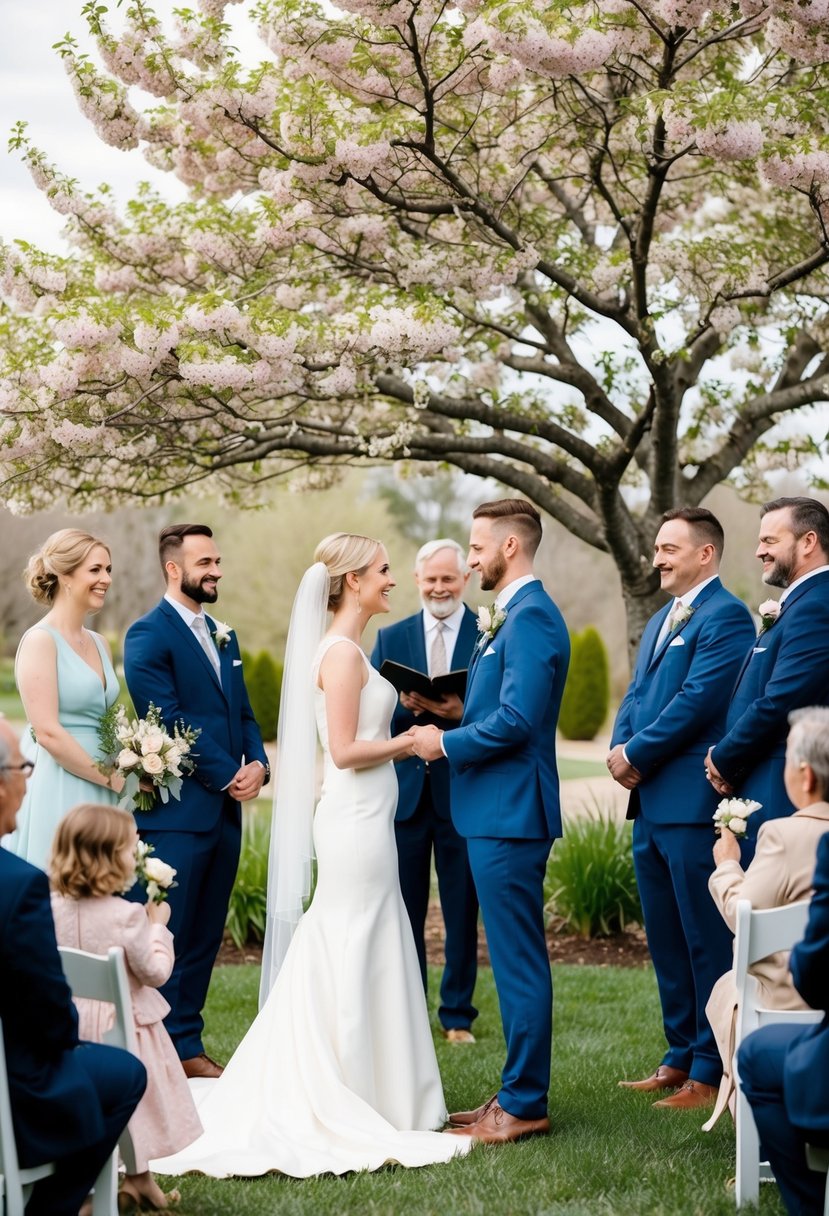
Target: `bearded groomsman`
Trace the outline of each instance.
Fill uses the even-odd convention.
[[[239,646],[234,630],[204,613],[204,605],[217,601],[221,558],[210,528],[199,524],[164,527],[159,537],[159,556],[167,588],[161,602],[127,631],[124,656],[127,685],[137,712],[144,717],[151,702],[159,709],[168,730],[179,720],[201,731],[194,747],[195,771],[184,777],[180,801],[172,799],[134,817],[142,839],[155,847],[158,856],[177,870],[177,888],[172,891],[170,928],[175,937],[176,962],[170,979],[161,991],[172,1008],[164,1022],[189,1077],[217,1077],[223,1068],[204,1054],[202,1014],[215,958],[221,944],[229,899],[237,870],[241,839],[241,803],[255,798],[269,774],[266,756],[244,683]]]
[[[631,791],[628,816],[634,819],[633,854],[649,947],[657,977],[668,1049],[653,1074],[640,1080],[618,1082],[622,1087],[649,1092],[679,1090],[655,1103],[659,1108],[688,1109],[712,1103],[721,1074],[721,1058],[704,1010],[715,981],[731,966],[732,936],[708,893],[714,813],[719,797],[705,780],[703,762],[707,746],[725,730],[725,690],[731,687],[755,630],[748,609],[721,585],[718,573],[724,542],[723,528],[713,514],[704,508],[683,508],[665,513],[655,541],[653,564],[660,573],[661,587],[675,598],[652,617],[643,633],[634,676],[616,718],[607,765],[615,780]]]
[[[477,936],[478,904],[469,864],[466,843],[453,826],[450,815],[449,765],[445,757],[428,764],[416,756],[396,762],[399,790],[395,827],[401,890],[411,923],[425,990],[427,985],[425,927],[431,884],[431,861],[433,852],[445,929],[445,967],[441,984],[441,1001],[438,1014],[445,1035],[452,1043],[474,1043],[470,1025],[478,1013],[472,1003],[477,971]],[[415,575],[423,610],[378,632],[371,661],[378,670],[387,658],[427,674],[430,678],[469,666],[477,631],[475,615],[463,604],[462,595],[469,577],[462,548],[450,539],[438,539],[423,545],[416,556]],[[446,731],[458,726],[464,709],[460,697],[451,694],[436,702],[415,694],[402,693],[391,726],[393,736],[405,732],[414,724],[433,724]]]
[[[533,572],[533,560],[542,536],[540,514],[530,502],[517,499],[485,503],[474,510],[467,565],[480,574],[481,588],[497,594],[487,630],[482,633],[470,668],[462,722],[457,729],[444,732],[434,725],[414,729],[414,752],[430,762],[446,754],[451,772],[451,813],[457,829],[467,840],[471,868],[481,906],[507,1047],[500,1090],[476,1109],[449,1115],[455,1133],[498,1144],[549,1130],[547,1107],[551,1059],[552,987],[543,916],[545,866],[555,837],[561,836],[559,785],[555,753],[555,733],[569,659],[569,637],[561,614]]]
[[[784,589],[778,605],[774,600],[761,605],[763,629],[745,658],[730,700],[724,737],[710,749],[706,761],[708,778],[720,795],[734,794],[759,801],[762,808],[750,816],[743,846],[743,864],[747,864],[753,855],[757,831],[765,820],[793,813],[794,808],[785,791],[784,776],[788,715],[796,708],[829,705],[829,510],[816,500],[804,497],[787,497],[763,505],[757,557],[763,564],[763,583]]]

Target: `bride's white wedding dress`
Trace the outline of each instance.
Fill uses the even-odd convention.
[[[324,754],[324,782],[313,825],[319,877],[311,906],[300,921],[273,990],[231,1060],[198,1109],[206,1132],[183,1152],[151,1163],[152,1170],[171,1175],[196,1170],[215,1177],[259,1175],[275,1170],[294,1177],[377,1169],[389,1161],[413,1167],[445,1161],[469,1149],[471,1139],[431,1132],[445,1121],[446,1111],[412,934],[400,892],[393,822],[397,799],[397,782],[392,761],[362,770],[337,770],[328,751],[324,696],[316,691],[316,719]],[[364,657],[369,675],[361,696],[357,739],[387,739],[397,694]],[[329,646],[349,639],[327,637],[318,651],[315,671]]]

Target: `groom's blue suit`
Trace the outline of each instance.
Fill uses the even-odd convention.
[[[535,578],[521,586],[506,603],[506,619],[492,640],[477,649],[471,664],[461,727],[443,735],[443,745],[451,767],[451,813],[459,833],[467,838],[470,863],[481,906],[508,1052],[498,1102],[505,1111],[519,1119],[534,1120],[546,1117],[552,1025],[552,990],[543,919],[543,880],[552,840],[562,834],[554,734],[569,661],[569,638],[561,613]]]
[[[153,845],[158,856],[177,870],[177,887],[172,891],[170,928],[175,937],[176,963],[170,979],[161,991],[172,1007],[165,1023],[181,1059],[190,1059],[202,1053],[203,1007],[215,958],[221,943],[228,903],[238,864],[241,836],[240,804],[225,792],[242,764],[256,760],[268,764],[244,683],[239,648],[235,633],[219,652],[221,682],[192,630],[167,600],[163,601],[129,628],[125,643],[125,676],[138,715],[144,716],[151,702],[158,708],[168,729],[179,720],[202,731],[194,747],[196,771],[184,779],[180,801],[158,802],[151,811],[134,816],[142,838]],[[208,616],[211,633],[216,627]]]
[[[720,1056],[704,1009],[715,981],[730,967],[733,937],[709,894],[707,880],[712,870],[713,816],[719,797],[705,778],[704,761],[709,746],[720,738],[725,728],[726,697],[754,635],[754,626],[747,608],[714,578],[695,595],[692,615],[656,644],[671,605],[661,608],[645,626],[632,682],[621,704],[613,730],[611,746],[623,744],[628,760],[643,778],[630,795],[628,818],[634,818],[633,853],[649,946],[657,976],[668,1051],[661,1062],[706,1085],[716,1085],[722,1072]]]

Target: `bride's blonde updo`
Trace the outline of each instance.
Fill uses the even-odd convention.
[[[60,576],[71,574],[83,563],[93,548],[100,545],[111,556],[109,547],[104,541],[78,529],[66,528],[58,531],[49,536],[41,548],[29,558],[24,577],[27,588],[34,599],[39,603],[52,604],[58,589]]]
[[[321,562],[327,567],[330,580],[330,588],[328,606],[334,612],[341,604],[345,587],[345,576],[349,573],[363,574],[374,558],[382,542],[364,536],[339,532],[332,534],[320,541],[314,555],[314,562]]]

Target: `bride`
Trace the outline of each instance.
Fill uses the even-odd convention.
[[[269,870],[268,911],[259,1013],[225,1070],[198,1109],[206,1132],[183,1152],[151,1163],[153,1170],[167,1174],[197,1171],[217,1177],[278,1171],[294,1177],[377,1169],[389,1161],[415,1167],[447,1160],[469,1149],[467,1138],[431,1132],[445,1122],[446,1112],[413,938],[400,893],[393,822],[398,794],[393,759],[413,754],[409,735],[388,737],[397,692],[371,667],[359,641],[370,616],[389,611],[388,592],[395,586],[384,547],[378,541],[339,532],[322,540],[297,592],[290,623],[279,722],[279,756]],[[323,747],[324,775],[321,797],[314,815],[316,731]],[[319,863],[312,905],[303,916],[314,852]],[[326,633],[327,608],[334,614]]]

